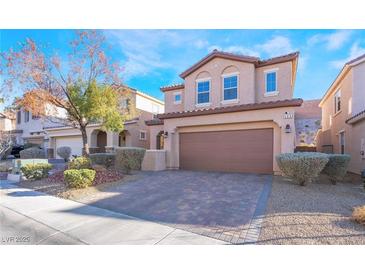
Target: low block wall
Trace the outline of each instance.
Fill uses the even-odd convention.
[[[142,164],[142,170],[147,171],[156,171],[165,170],[166,168],[166,151],[164,150],[146,150],[146,151]]]

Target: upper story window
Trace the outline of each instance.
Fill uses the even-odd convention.
[[[208,80],[199,80],[201,81],[197,82],[197,104],[205,104],[210,103],[210,81]]]
[[[181,92],[175,92],[174,95],[174,104],[181,104],[182,99],[181,96]]]
[[[17,124],[20,124],[21,122],[21,111],[18,111],[17,114]]]
[[[127,108],[125,109],[129,108],[130,104],[130,99],[128,98],[126,98],[121,101],[121,107],[123,108]]]
[[[24,121],[25,119],[25,122],[29,122],[30,115],[29,111],[25,111],[24,113],[25,117]]]
[[[234,76],[227,76],[223,78],[223,97],[224,101],[231,100],[237,100],[238,96],[238,76],[236,75],[232,75]]]
[[[143,130],[140,131],[139,139],[142,140],[146,140],[147,138],[147,132]]]
[[[334,97],[335,109],[335,113],[339,112],[341,109],[341,91],[339,91],[341,90],[337,91]]]
[[[278,92],[277,87],[277,73],[276,69],[275,71],[270,70],[272,71],[269,71],[265,72],[265,86],[266,86],[265,90],[266,94],[273,94]]]

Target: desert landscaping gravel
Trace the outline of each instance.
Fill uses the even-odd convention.
[[[272,189],[261,231],[257,244],[349,244],[356,245],[365,244],[365,226],[357,223],[351,219],[351,216],[353,207],[365,204],[365,192],[362,187],[361,181],[356,177],[351,177],[345,182],[333,185],[323,178],[304,187],[298,185],[282,177],[275,176],[273,182]]]

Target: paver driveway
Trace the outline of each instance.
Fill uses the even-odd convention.
[[[161,223],[181,229],[233,243],[243,243],[254,214],[258,207],[266,206],[266,201],[261,196],[267,186],[271,186],[272,176],[266,175],[208,172],[176,171],[163,171],[161,172],[140,172],[134,180],[115,186],[111,186],[102,190],[112,195],[86,202],[93,205],[148,220]]]

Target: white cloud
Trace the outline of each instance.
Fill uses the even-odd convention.
[[[214,50],[215,49],[226,52],[239,54],[251,56],[255,57],[259,57],[260,55],[261,54],[257,51],[253,49],[244,47],[242,46],[238,46],[234,45],[225,47],[223,48],[219,46],[215,45],[213,45],[208,47],[208,52],[210,52]]]
[[[157,74],[156,69],[169,68],[179,70],[182,62],[181,58],[171,58],[171,54],[165,52],[166,48],[180,48],[184,49],[187,45],[192,45],[197,49],[206,47],[209,43],[201,38],[197,39],[199,33],[195,32],[178,32],[171,30],[110,30],[105,31],[105,35],[121,47],[121,49],[127,59],[124,64],[124,71],[123,75],[124,81],[136,76],[146,75],[150,73],[154,73]]]
[[[197,49],[202,49],[208,46],[209,44],[209,42],[205,40],[201,39],[196,40],[193,44]]]
[[[263,44],[257,45],[256,48],[263,51],[270,57],[286,54],[294,51],[291,42],[289,38],[284,36],[276,36],[274,37]]]
[[[317,34],[309,38],[307,43],[309,46],[313,46],[319,43],[325,43],[326,48],[329,50],[335,50],[340,48],[347,42],[348,42],[351,37],[352,33],[352,31],[348,30],[340,30],[327,35],[321,34]]]
[[[355,42],[352,46],[350,50],[349,54],[347,58],[337,60],[330,62],[331,66],[337,69],[342,68],[346,62],[347,62],[360,56],[361,55],[365,54],[365,48],[360,46],[359,43],[360,42]]]

